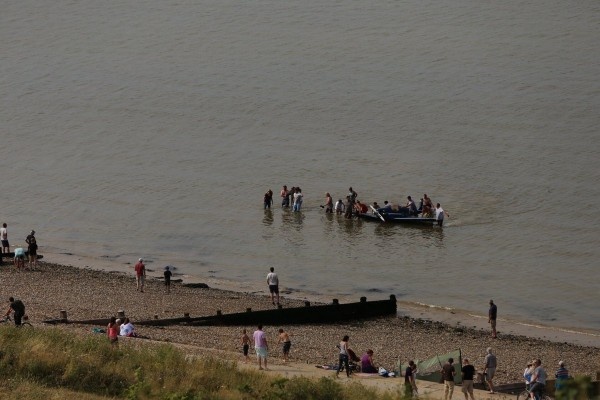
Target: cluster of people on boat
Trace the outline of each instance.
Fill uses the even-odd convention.
[[[372,205],[372,213],[377,214],[399,213],[408,217],[435,218],[438,224],[442,227],[444,217],[449,215],[438,202],[434,207],[433,200],[426,194],[424,194],[417,204],[409,194],[404,205],[391,203],[386,200],[381,207],[376,201]],[[344,214],[345,218],[350,219],[360,214],[368,213],[370,209],[368,205],[358,200],[358,193],[350,186],[344,201],[340,197],[335,203],[333,197],[328,191],[325,195],[325,204],[320,206],[328,213]],[[284,185],[280,192],[281,204],[282,208],[291,208],[295,212],[301,211],[303,200],[303,195],[300,187],[294,186],[288,189],[288,185]],[[273,204],[273,190],[268,190],[264,195],[264,209],[266,210],[271,208]]]

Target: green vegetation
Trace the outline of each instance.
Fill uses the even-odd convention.
[[[591,380],[591,378],[587,376],[580,376],[570,379],[565,382],[563,388],[555,392],[556,400],[577,400],[596,399],[600,398],[597,386],[595,387]]]
[[[0,399],[57,399],[72,398],[96,400],[110,398],[183,400],[190,399],[278,399],[289,400],[312,399],[371,399],[394,400],[402,398],[400,392],[380,394],[357,383],[342,385],[330,378],[313,380],[302,377],[288,379],[271,377],[253,370],[238,370],[235,363],[211,358],[186,357],[184,353],[171,345],[125,346],[112,347],[104,335],[77,336],[58,329],[18,329],[4,325],[0,331]]]

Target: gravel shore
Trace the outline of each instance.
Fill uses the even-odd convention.
[[[464,357],[468,357],[477,369],[481,368],[487,347],[492,347],[498,359],[496,384],[519,382],[527,360],[540,357],[552,378],[559,360],[565,360],[571,374],[585,374],[595,377],[600,368],[600,346],[589,347],[566,343],[559,343],[516,335],[500,335],[498,339],[489,338],[489,333],[473,329],[452,327],[446,324],[404,317],[387,317],[344,324],[283,326],[292,338],[291,360],[315,365],[336,363],[337,358],[335,346],[344,334],[350,335],[350,346],[360,356],[368,347],[374,350],[376,364],[392,370],[397,360],[424,359],[460,348]],[[3,295],[6,299],[10,296],[23,300],[27,308],[27,313],[35,326],[43,326],[42,320],[59,318],[60,310],[66,310],[70,320],[105,318],[115,315],[118,310],[124,310],[133,322],[145,319],[182,317],[185,312],[193,316],[214,315],[218,309],[224,313],[243,312],[250,306],[254,311],[274,308],[267,296],[221,290],[190,288],[174,282],[170,294],[165,294],[163,282],[149,277],[144,294],[136,291],[133,273],[107,272],[41,262],[35,271],[17,271],[6,261],[0,268],[0,278],[3,283]],[[155,328],[141,326],[136,329],[140,335],[151,339],[192,345],[204,348],[240,353],[239,338],[244,327],[192,327],[178,326]],[[276,337],[279,326],[268,326],[264,328],[269,338],[271,362],[280,363],[281,353]],[[92,333],[91,325],[68,325],[65,329]],[[304,300],[282,299],[283,307],[304,306]],[[246,326],[250,335],[256,327]]]

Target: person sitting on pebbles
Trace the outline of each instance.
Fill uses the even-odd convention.
[[[120,327],[120,336],[132,337],[136,337],[137,335],[135,331],[134,325],[130,322],[129,318],[126,317]]]
[[[374,366],[373,359],[373,355],[374,353],[372,349],[368,349],[365,354],[361,357],[361,372],[366,373],[378,373],[378,369]]]

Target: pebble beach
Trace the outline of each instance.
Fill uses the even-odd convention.
[[[376,364],[394,371],[397,360],[425,359],[457,349],[479,370],[482,366],[487,347],[492,347],[498,359],[495,384],[520,382],[526,362],[534,358],[540,358],[552,378],[560,360],[564,360],[571,374],[595,376],[600,369],[600,343],[585,345],[554,341],[514,334],[503,334],[500,326],[498,339],[492,339],[487,331],[454,326],[450,324],[405,316],[392,316],[339,324],[264,326],[270,342],[270,363],[282,363],[281,349],[277,342],[277,330],[282,327],[290,334],[292,342],[291,361],[319,365],[334,364],[337,360],[335,346],[345,334],[350,335],[350,347],[359,355],[372,348]],[[191,317],[213,315],[219,310],[224,313],[243,312],[249,307],[255,310],[273,309],[270,298],[262,294],[205,288],[187,287],[180,282],[175,281],[169,294],[165,293],[163,282],[159,278],[148,277],[144,294],[137,291],[133,272],[110,272],[42,262],[33,270],[18,271],[6,260],[0,269],[4,298],[11,296],[24,301],[30,321],[37,327],[49,326],[41,321],[59,318],[61,310],[66,311],[70,320],[101,319],[116,315],[118,310],[124,310],[132,322],[156,318],[174,318],[189,313]],[[192,327],[182,326],[154,327],[138,326],[139,342],[146,339],[195,346],[242,360],[240,343],[241,329],[246,328],[250,334],[255,330],[255,326],[237,327]],[[62,329],[84,334],[92,334],[92,325],[61,325]],[[304,306],[304,299],[291,299],[284,296],[282,302],[283,308]]]

